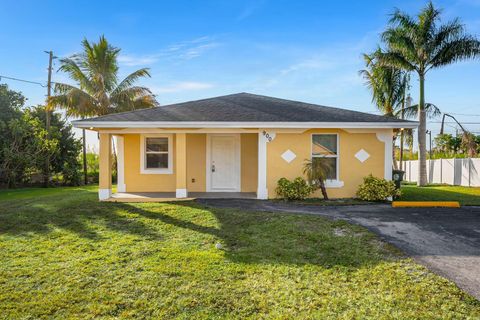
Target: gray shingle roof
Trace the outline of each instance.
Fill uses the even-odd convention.
[[[238,122],[379,122],[404,122],[396,118],[370,114],[361,112],[294,101],[246,93],[238,93],[229,95],[168,105],[153,108],[113,114],[77,121],[80,125],[84,121],[92,122],[117,121],[121,122],[125,121],[132,122],[138,121],[179,122],[195,121],[210,122],[223,122],[227,121]]]

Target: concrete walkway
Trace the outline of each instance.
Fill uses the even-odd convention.
[[[335,219],[340,219],[361,225],[376,233],[389,242],[397,246],[410,255],[418,262],[426,266],[431,270],[453,281],[461,288],[480,300],[480,207],[463,207],[459,209],[443,208],[393,208],[388,205],[325,206],[307,205],[302,205],[273,201],[230,199],[203,199],[198,201],[208,206],[234,208],[257,211],[286,212],[319,215]]]

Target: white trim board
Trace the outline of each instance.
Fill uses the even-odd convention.
[[[418,122],[331,122],[240,122],[218,121],[93,121],[77,120],[72,122],[73,126],[77,128],[93,129],[94,128],[337,128],[341,129],[346,128],[411,128],[413,129],[418,127]]]
[[[391,130],[386,130],[381,132],[377,132],[376,135],[377,139],[385,144],[384,151],[384,179],[388,180],[392,180],[393,160],[392,156],[393,150],[393,131]]]
[[[207,139],[206,144],[206,192],[241,192],[241,138],[240,134],[207,134],[206,139]],[[237,174],[236,189],[212,189],[211,169],[211,140],[212,136],[222,136],[235,137],[236,143],[236,158]]]
[[[122,136],[115,136],[116,141],[117,153],[117,192],[126,192],[126,188],[124,172],[124,137]]]

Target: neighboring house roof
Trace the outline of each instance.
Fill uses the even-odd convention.
[[[391,117],[376,115],[355,111],[301,102],[245,93],[238,93],[229,95],[168,105],[152,108],[107,115],[73,122],[76,127],[118,127],[122,124],[131,127],[151,126],[148,124],[170,124],[175,123],[175,125],[200,123],[204,124],[223,123],[254,124],[284,124],[288,125],[299,124],[307,125],[313,123],[331,123],[332,125],[342,123],[362,123],[372,125],[378,124],[379,127],[408,127],[412,128],[417,126],[417,122],[406,121]],[[388,122],[389,126],[382,126]]]

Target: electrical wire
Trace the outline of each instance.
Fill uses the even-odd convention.
[[[43,83],[27,80],[11,77],[6,76],[2,75],[0,75],[0,82],[3,78],[7,79],[17,81],[28,83],[35,84],[39,85],[43,87],[47,87],[47,85],[41,84]]]

